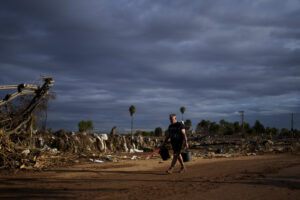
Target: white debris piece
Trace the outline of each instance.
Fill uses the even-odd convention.
[[[130,153],[134,153],[134,149],[129,149],[128,153],[129,152]]]
[[[23,149],[22,153],[25,157],[26,156],[30,153],[30,150],[28,149],[24,150]]]
[[[108,138],[107,134],[99,134],[100,138],[102,138],[104,140],[108,140]]]
[[[95,163],[104,163],[104,161],[95,159],[94,162]]]
[[[40,149],[41,152],[46,151],[47,151],[54,154],[58,153],[58,149],[56,148],[51,148],[46,145],[44,147]]]
[[[131,158],[131,160],[133,160],[137,159],[137,156],[135,155],[134,154]]]
[[[47,151],[51,148],[50,147],[49,148],[46,144],[44,147],[39,150],[42,151],[40,152]]]
[[[49,152],[52,153],[57,154],[55,153],[59,153],[58,152],[57,148],[53,148],[53,149],[50,148]]]

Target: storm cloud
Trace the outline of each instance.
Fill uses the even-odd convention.
[[[92,119],[98,131],[106,131],[116,125],[122,133],[130,127],[129,105],[136,105],[135,128],[151,130],[159,126],[167,129],[169,113],[176,113],[180,116],[179,107],[186,106],[185,118],[191,119],[194,126],[203,119],[236,121],[240,120],[238,110],[245,110],[245,121],[252,123],[258,118],[264,125],[290,128],[290,114],[295,112],[295,127],[300,129],[300,89],[300,2],[295,0],[275,1],[264,0],[246,1],[231,0],[213,1],[132,1],[66,0],[62,1],[56,0],[48,1],[30,0],[26,1],[1,1],[0,9],[0,84],[8,84],[29,83],[43,75],[53,76],[56,82],[53,88],[58,98],[50,103],[48,124],[55,129],[62,128],[75,131],[79,120]]]

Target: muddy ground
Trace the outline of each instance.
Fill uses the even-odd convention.
[[[50,169],[41,172],[31,171],[21,171],[14,173],[4,171],[0,171],[0,199],[31,199],[35,200],[50,199],[86,199],[90,200],[105,199],[203,199],[226,199],[230,200],[237,199],[262,199],[266,200],[287,199],[300,199],[300,156],[288,154],[273,154],[275,155],[250,156],[227,158],[215,158],[211,159],[193,158],[193,161],[187,163],[187,172],[183,174],[175,173],[169,175],[164,172],[170,164],[170,160],[164,162],[157,158],[146,160],[124,160],[117,163],[110,162],[100,163],[83,163],[73,166]],[[176,169],[179,170],[178,164]]]

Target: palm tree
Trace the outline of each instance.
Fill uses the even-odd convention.
[[[129,110],[131,118],[131,136],[133,133],[133,116],[136,110],[136,109],[132,104],[129,108]]]
[[[182,115],[182,122],[183,120],[183,115],[186,109],[186,108],[182,106],[180,109],[180,111]]]

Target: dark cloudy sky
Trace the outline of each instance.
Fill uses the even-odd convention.
[[[252,124],[258,118],[264,125],[290,128],[290,115],[294,111],[296,128],[300,128],[300,35],[300,0],[245,0],[193,1],[163,0],[157,1],[133,0],[127,1],[113,0],[53,0],[49,1],[33,0],[19,1],[0,1],[0,84],[30,83],[39,78],[40,74],[53,76],[56,82],[53,89],[57,94],[57,99],[50,104],[48,125],[56,129],[61,128],[76,131],[78,120],[91,119],[98,130],[105,131],[116,125],[121,132],[130,128],[129,106],[133,104],[136,108],[135,127],[139,129],[153,129],[159,126],[167,129],[169,112],[180,115],[179,107],[186,106],[185,118],[191,119],[194,126],[203,119],[219,122],[220,118],[230,121],[240,120],[239,110],[245,110],[245,120]]]

